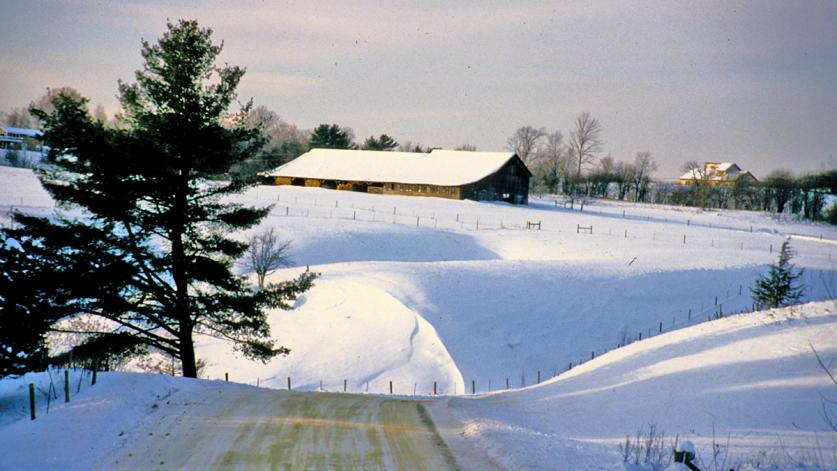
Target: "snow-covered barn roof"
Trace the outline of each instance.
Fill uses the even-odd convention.
[[[412,184],[424,184],[444,186],[456,186],[476,182],[496,172],[516,155],[510,152],[472,152],[466,151],[432,150],[429,154],[425,153],[326,149],[313,149],[292,161],[265,174],[274,177],[305,178],[328,180],[405,183]]]

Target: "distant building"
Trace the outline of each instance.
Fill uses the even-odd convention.
[[[42,142],[41,137],[43,133],[39,130],[13,127],[4,126],[0,125],[0,149],[15,150],[38,151],[42,151]]]
[[[679,179],[680,185],[692,185],[705,182],[712,186],[732,187],[739,181],[750,183],[758,183],[758,180],[748,171],[743,171],[737,164],[730,162],[717,163],[715,162],[706,162],[703,168],[693,169],[686,172]]]
[[[506,152],[481,152],[434,150],[429,153],[416,153],[355,150],[313,149],[290,162],[263,174],[268,184],[304,186],[372,193],[438,197],[453,199],[500,200],[515,204],[527,204],[530,172],[517,154]]]

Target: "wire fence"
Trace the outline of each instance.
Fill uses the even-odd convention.
[[[276,201],[279,205],[272,214],[280,216],[381,223],[445,230],[482,231],[525,230],[542,231],[546,233],[572,233],[597,237],[615,237],[633,241],[648,241],[680,246],[726,250],[759,251],[771,254],[778,250],[782,239],[790,235],[829,242],[836,242],[821,235],[816,236],[792,233],[774,234],[771,229],[750,227],[746,229],[737,227],[692,223],[689,219],[684,223],[670,219],[632,216],[623,211],[625,220],[677,223],[689,228],[703,228],[742,233],[761,233],[777,237],[775,241],[734,239],[725,237],[687,230],[679,232],[666,228],[662,230],[637,230],[636,226],[618,228],[611,224],[605,227],[587,221],[587,225],[575,224],[548,225],[541,219],[511,215],[507,218],[471,212],[456,212],[450,211],[424,212],[413,209],[400,209],[396,206],[380,206],[349,203],[341,205],[339,200],[327,201],[294,197],[284,201],[279,194]],[[598,213],[587,210],[588,213],[612,215],[609,213]],[[830,262],[832,255],[830,249],[827,255]]]
[[[537,385],[549,380],[614,350],[667,333],[717,319],[754,312],[756,307],[752,304],[750,288],[740,284],[729,289],[723,289],[717,295],[707,298],[707,302],[676,313],[651,325],[637,326],[631,329],[626,328],[619,332],[617,341],[590,349],[578,349],[537,368],[522,369],[517,373],[485,378],[464,378],[463,387],[459,387],[455,381],[436,381],[429,383],[390,380],[380,376],[359,381],[335,378],[320,380],[318,384],[307,383],[297,386],[292,377],[279,375],[256,379],[255,386],[284,379],[283,389],[317,390],[331,392],[389,394],[407,396],[472,395],[508,390],[516,390]],[[828,282],[833,286],[836,280],[832,278]]]

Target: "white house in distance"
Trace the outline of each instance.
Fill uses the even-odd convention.
[[[330,149],[313,149],[290,162],[264,174],[267,184],[304,186],[373,193],[439,197],[453,199],[500,200],[515,204],[527,204],[530,171],[516,154],[508,152],[478,152],[439,150],[423,153]]]
[[[712,186],[716,186],[729,187],[734,186],[738,180],[748,183],[756,183],[759,181],[748,171],[744,171],[736,164],[732,162],[705,162],[703,169],[692,169],[683,174],[679,179],[680,185],[692,185],[698,183],[705,182]]]

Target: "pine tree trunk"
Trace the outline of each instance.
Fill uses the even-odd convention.
[[[172,253],[172,273],[176,290],[176,300],[175,308],[179,326],[179,333],[180,355],[184,377],[197,378],[197,372],[193,341],[192,337],[193,331],[193,324],[188,290],[189,282],[187,273],[186,260],[183,238],[185,232],[184,227],[185,213],[187,209],[186,198],[188,184],[184,179],[184,184],[178,191],[172,213],[175,219],[171,233]],[[182,170],[181,175],[188,175],[189,168]]]
[[[197,369],[191,325],[188,329],[184,330],[183,324],[181,322],[180,341],[180,353],[183,376],[191,378],[197,378]]]

